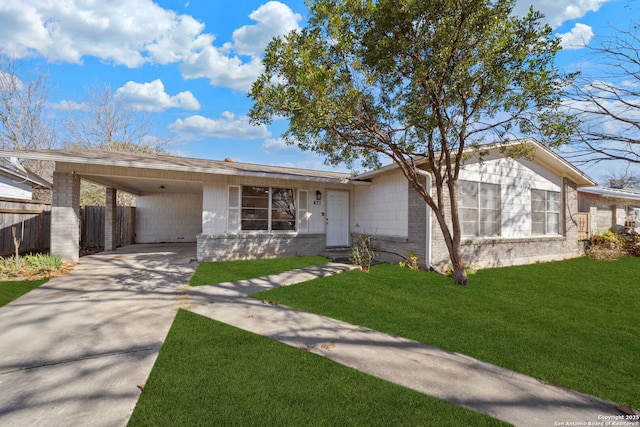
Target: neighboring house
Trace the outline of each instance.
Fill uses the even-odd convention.
[[[30,177],[24,173],[0,166],[0,198],[7,199],[32,200],[34,189],[46,189],[51,187],[51,184],[41,179],[35,179]]]
[[[625,189],[613,188],[608,188],[591,187],[579,189],[579,211],[589,213],[589,218],[590,234],[601,234],[609,231],[620,232],[631,231],[640,232],[640,189],[624,188]]]
[[[25,252],[49,248],[49,230],[48,213],[50,206],[45,202],[38,200],[37,192],[49,191],[51,184],[41,178],[34,175],[29,176],[27,171],[23,172],[0,166],[0,255],[6,255],[15,253],[17,240],[19,252]]]
[[[394,164],[353,177],[349,174],[177,157],[83,151],[47,150],[11,154],[19,157],[55,161],[52,219],[52,252],[71,260],[77,260],[79,183],[81,178],[107,186],[106,249],[115,249],[108,237],[113,231],[113,211],[116,189],[137,195],[136,242],[193,242],[197,244],[197,257],[199,261],[319,254],[329,248],[350,246],[354,232],[372,235],[376,251],[384,261],[396,262],[414,251],[423,264],[445,269],[448,255],[438,224],[426,205]],[[578,210],[577,188],[594,185],[593,181],[569,163],[534,140],[529,139],[512,143],[527,144],[536,149],[531,160],[504,157],[498,146],[487,146],[482,162],[471,155],[460,175],[461,212],[464,238],[463,249],[469,263],[478,267],[519,264],[579,256],[575,214]],[[430,174],[425,170],[425,180],[429,186]]]

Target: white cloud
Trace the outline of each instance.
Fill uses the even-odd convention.
[[[89,108],[88,104],[84,103],[80,103],[70,100],[64,100],[57,103],[51,103],[47,105],[54,110],[73,111],[85,111]]]
[[[167,95],[163,83],[160,78],[148,83],[138,83],[130,81],[116,91],[115,95],[133,109],[140,111],[159,112],[171,108],[180,108],[193,111],[200,109],[200,104],[190,91],[181,92],[174,96]]]
[[[12,74],[7,73],[1,70],[0,71],[0,92],[11,92],[15,90],[22,91],[25,87],[24,83],[16,76]]]
[[[112,0],[108,2],[98,2],[91,0],[1,0],[0,5],[0,50],[17,58],[28,56],[42,56],[51,62],[83,64],[83,57],[93,56],[107,62],[133,68],[149,63],[159,64],[180,63],[184,78],[208,78],[212,85],[247,90],[263,69],[259,56],[270,39],[296,28],[301,17],[283,3],[271,1],[261,6],[248,16],[257,24],[243,26],[233,33],[233,40],[220,47],[214,46],[215,36],[204,32],[205,25],[191,16],[164,9],[151,0]],[[252,57],[246,62],[235,55],[246,55]]]
[[[205,25],[188,15],[179,15],[172,11],[163,9],[151,0],[112,0],[108,2],[97,2],[88,0],[51,1],[47,0],[7,0],[0,3],[0,49],[19,57],[31,54],[38,54],[53,62],[82,63],[83,56],[92,56],[129,67],[138,67],[148,62],[164,64],[178,61],[191,52],[213,43],[213,36],[202,33]]]
[[[569,33],[559,34],[558,36],[561,40],[560,44],[562,48],[570,50],[575,49],[580,49],[588,45],[591,40],[594,36],[593,30],[590,26],[580,23],[576,23],[575,25]]]
[[[531,6],[545,15],[545,21],[554,28],[561,26],[566,21],[583,17],[587,13],[597,11],[604,4],[611,0],[538,0],[534,1],[528,0],[518,0],[514,9],[514,13],[518,15],[525,15]]]
[[[221,139],[246,140],[269,138],[272,135],[264,124],[256,125],[251,124],[248,117],[244,116],[237,117],[232,113],[227,111],[223,113],[219,119],[213,119],[198,115],[191,116],[184,119],[179,119],[169,125],[169,130],[175,133],[185,140],[193,140],[207,137]]]
[[[260,149],[264,152],[268,154],[280,153],[286,151],[299,151],[298,145],[291,144],[287,144],[284,138],[279,138],[275,139],[270,137],[269,139],[265,140]]]
[[[246,91],[250,88],[252,83],[263,70],[263,65],[261,60],[257,57],[251,58],[250,62],[244,63],[238,56],[228,56],[220,49],[213,46],[209,46],[201,51],[192,55],[183,62],[180,66],[180,70],[184,78],[190,79],[203,78],[208,78],[212,86],[221,86],[239,90]]]
[[[273,37],[283,35],[300,27],[298,25],[302,18],[301,15],[295,13],[286,5],[276,1],[270,1],[251,13],[248,17],[257,22],[257,24],[244,26],[238,29],[233,32],[233,50],[237,53],[243,55],[258,55],[265,49],[268,43]]]
[[[208,78],[213,86],[222,86],[244,91],[248,91],[254,81],[263,70],[263,64],[259,57],[268,43],[273,37],[286,34],[292,30],[297,29],[301,16],[293,12],[287,5],[274,1],[270,1],[250,14],[249,18],[257,22],[257,24],[244,26],[234,31],[233,36],[233,43],[227,43],[222,47],[208,46],[193,53],[181,64],[180,69],[184,77],[189,79],[200,78]],[[252,56],[248,62],[243,61],[239,56],[235,56],[229,53]]]

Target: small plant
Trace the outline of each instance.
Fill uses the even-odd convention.
[[[399,262],[399,266],[403,268],[407,268],[413,270],[419,270],[418,261],[419,261],[419,257],[412,251],[410,251],[404,261]]]
[[[357,233],[355,236],[355,241],[349,251],[349,258],[352,263],[361,267],[362,271],[368,272],[375,256],[372,243],[372,237],[364,234]]]
[[[622,235],[607,231],[606,233],[593,235],[589,241],[587,246],[586,255],[592,259],[601,260],[615,260],[624,255],[625,249],[625,240]]]
[[[35,270],[46,271],[58,270],[62,264],[61,257],[48,254],[31,254],[24,257],[27,267]]]
[[[30,254],[23,256],[13,256],[5,258],[0,258],[0,277],[12,278],[19,277],[48,276],[60,270],[62,266],[62,262],[60,257],[47,254]]]

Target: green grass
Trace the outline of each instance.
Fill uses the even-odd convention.
[[[322,357],[218,322],[183,310],[179,311],[129,422],[129,426],[203,426],[208,425],[243,426],[314,426],[427,425],[450,426],[471,425],[475,426],[504,425],[497,420],[427,396],[340,365]]]
[[[319,256],[310,256],[306,257],[297,257],[266,259],[234,261],[212,262],[205,262],[200,264],[191,278],[190,283],[191,286],[197,286],[215,284],[255,278],[310,266],[324,264],[331,261],[327,258]]]
[[[0,307],[5,305],[43,284],[49,280],[44,278],[43,280],[25,281],[0,281]]]
[[[472,276],[467,287],[455,286],[449,278],[387,265],[373,266],[369,274],[353,271],[296,285],[259,293],[255,297],[317,313],[461,353],[539,378],[552,383],[598,396],[623,405],[640,408],[640,383],[638,376],[640,357],[640,258],[625,257],[615,261],[600,261],[584,258],[552,263],[483,270]]]

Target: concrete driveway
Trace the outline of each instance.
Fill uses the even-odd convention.
[[[159,244],[155,245],[134,245],[82,258],[80,263],[70,274],[52,279],[44,285],[0,309],[0,426],[125,426],[141,392],[137,386],[146,381],[176,313],[183,300],[181,287],[186,285],[195,267],[195,244]]]

